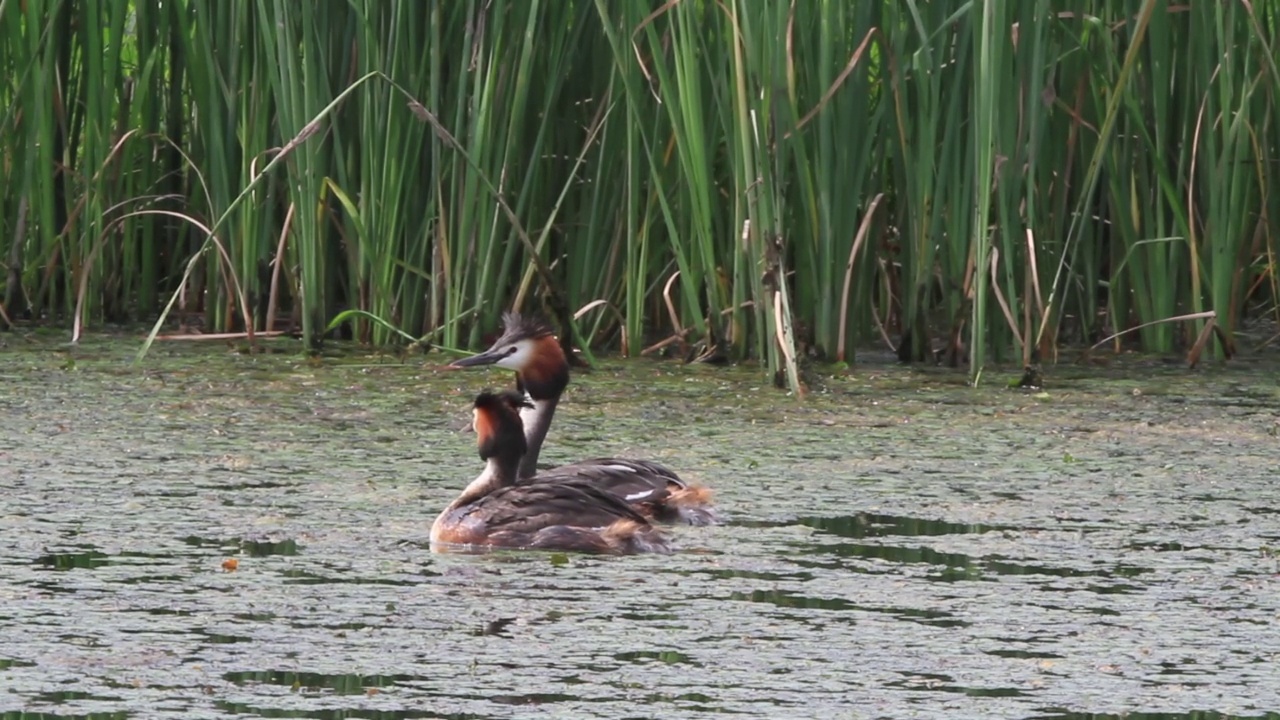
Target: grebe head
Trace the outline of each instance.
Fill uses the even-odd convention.
[[[516,372],[521,385],[536,401],[557,397],[563,392],[569,381],[569,365],[562,349],[550,326],[538,318],[508,311],[503,316],[503,334],[486,350],[476,355],[455,361],[449,366],[459,368],[493,365]]]
[[[500,392],[484,391],[477,396],[473,405],[473,426],[477,436],[477,446],[480,458],[486,461],[493,459],[517,463],[528,449],[518,409],[531,406],[522,393],[508,390]]]

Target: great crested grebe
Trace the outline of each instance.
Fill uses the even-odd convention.
[[[526,478],[538,477],[542,481],[562,481],[570,478],[587,481],[627,502],[648,516],[661,522],[708,526],[718,521],[717,514],[710,504],[712,491],[704,487],[691,485],[660,464],[644,461],[613,458],[596,458],[561,466],[537,475],[537,460],[560,398],[569,383],[569,363],[551,328],[538,319],[509,312],[503,314],[503,332],[487,351],[452,362],[451,367],[461,368],[493,365],[515,371],[517,391],[528,394],[533,403],[525,403],[519,412],[525,428],[527,451],[519,465],[519,477]]]
[[[431,540],[433,552],[460,547],[497,547],[619,554],[671,551],[667,539],[646,517],[618,497],[585,480],[559,479],[555,482],[519,479],[518,468],[527,448],[518,408],[528,405],[523,395],[512,390],[499,393],[485,392],[476,397],[473,407],[473,421],[480,458],[486,462],[485,468],[433,522]]]

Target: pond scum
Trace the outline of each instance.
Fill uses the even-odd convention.
[[[1099,720],[1276,720],[1279,716],[1280,494],[1275,365],[1243,357],[1226,373],[1125,356],[1110,368],[1064,364],[1039,392],[987,383],[974,390],[954,371],[865,361],[853,373],[822,371],[805,402],[778,397],[753,368],[607,359],[570,385],[542,456],[552,465],[605,454],[649,458],[715,488],[726,525],[670,528],[677,553],[619,558],[563,553],[432,554],[430,521],[479,469],[474,435],[460,433],[478,388],[509,383],[509,375],[445,372],[436,355],[401,359],[331,342],[320,359],[303,356],[295,339],[280,353],[213,352],[209,346],[165,342],[140,366],[131,365],[137,338],[90,333],[77,345],[46,331],[6,339],[0,410],[0,715],[3,720],[108,720],[261,717],[333,719],[850,717]]]

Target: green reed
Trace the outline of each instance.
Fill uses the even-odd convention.
[[[800,392],[806,358],[852,359],[852,348],[888,342],[904,361],[967,362],[975,382],[988,362],[1052,360],[1063,345],[1098,342],[1165,352],[1188,345],[1210,321],[1221,331],[1213,352],[1229,355],[1249,314],[1280,312],[1275,241],[1279,2],[1172,4],[1155,0],[938,3],[773,0],[663,3],[363,0],[212,2],[0,0],[0,254],[5,280],[1,321],[89,323],[202,319],[206,333],[298,329],[311,349],[345,325],[362,343],[387,344],[414,338],[451,347],[479,345],[510,306],[550,314],[585,345],[758,360],[777,381]]]

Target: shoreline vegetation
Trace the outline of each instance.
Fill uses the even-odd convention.
[[[1280,319],[1276,218],[1280,216],[1280,2],[999,2],[723,0],[656,3],[373,0],[290,2],[0,0],[0,331],[35,324],[67,326],[74,341],[87,328],[144,322],[153,329],[142,351],[161,333],[199,321],[201,332],[261,337],[297,332],[312,351],[334,334],[377,346],[410,344],[479,349],[510,307],[552,316],[573,345],[634,355],[662,351],[693,359],[756,360],[782,385],[799,391],[804,358],[853,363],[853,348],[883,342],[903,361],[966,365],[975,383],[989,362],[1036,365],[1074,346],[1229,358],[1243,326]]]

